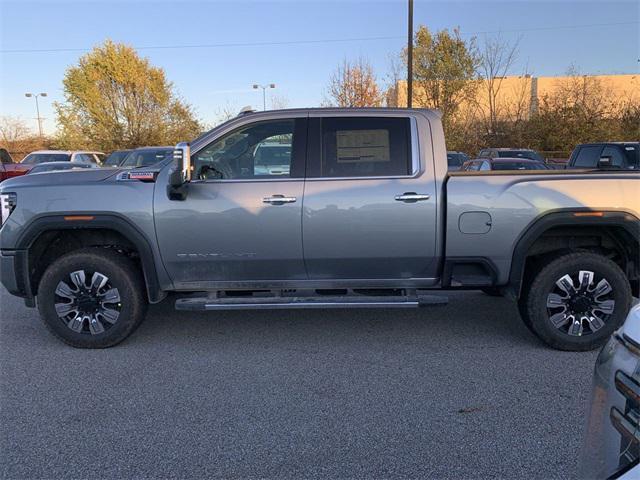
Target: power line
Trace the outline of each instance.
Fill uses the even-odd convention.
[[[247,42],[229,43],[207,44],[177,45],[146,46],[134,47],[136,50],[167,49],[185,49],[208,48],[239,47],[266,46],[294,45],[301,44],[314,44],[343,42],[362,41],[389,40],[403,38],[398,36],[380,36],[378,37],[367,37],[353,38],[331,39],[305,40],[278,41],[274,42]],[[28,49],[0,50],[0,53],[46,53],[69,52],[79,52],[92,50],[89,48],[59,48],[57,49]]]
[[[374,36],[370,37],[342,38],[278,41],[252,42],[242,42],[207,44],[165,45],[157,45],[133,47],[137,50],[189,49],[214,48],[250,47],[267,46],[277,46],[334,43],[391,40],[405,39],[405,36]],[[508,30],[502,30],[471,32],[461,32],[462,35],[476,35],[504,33],[522,33],[526,32],[571,29],[602,27],[630,25],[639,25],[640,21],[590,24],[574,25],[566,25],[528,28]],[[0,50],[0,54],[29,53],[51,53],[74,52],[83,52],[90,51],[92,48],[55,48],[51,49],[6,49]]]
[[[604,23],[592,24],[570,25],[525,28],[525,29],[506,30],[486,31],[464,33],[466,32],[461,32],[462,35],[477,35],[499,33],[517,33],[537,31],[568,29],[588,28],[613,26],[634,25],[640,24],[640,21],[630,21],[626,22]]]

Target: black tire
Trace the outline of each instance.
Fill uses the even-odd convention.
[[[106,348],[116,345],[133,333],[143,320],[146,312],[147,303],[144,295],[145,289],[144,281],[140,271],[132,261],[122,254],[103,248],[87,248],[64,255],[51,264],[44,273],[38,287],[38,306],[41,317],[49,331],[66,343],[76,348]],[[67,324],[74,323],[66,319],[81,318],[78,313],[71,313],[65,317],[59,317],[55,304],[67,303],[78,306],[81,300],[90,304],[92,298],[96,311],[107,303],[110,312],[116,311],[118,315],[113,323],[98,315],[77,321],[74,325],[81,330],[74,330]],[[72,272],[83,271],[86,278],[93,279],[96,272],[106,277],[108,281],[101,289],[95,289],[99,293],[92,297],[88,294],[92,287],[90,279],[86,295],[82,296],[81,289],[75,281],[69,281]],[[65,289],[58,290],[62,281],[76,290],[73,294],[76,298],[57,295]],[[118,302],[99,303],[104,297],[107,288],[111,291],[116,290]],[[95,319],[103,331],[99,332]],[[89,328],[89,323],[94,323],[94,329]]]
[[[500,289],[497,287],[484,287],[480,290],[484,293],[489,296],[496,297],[500,297],[504,296]]]
[[[632,296],[630,284],[624,273],[617,264],[604,256],[588,252],[580,252],[560,256],[551,261],[533,276],[529,288],[524,287],[524,293],[519,305],[524,323],[545,343],[555,349],[571,351],[585,351],[595,349],[603,345],[615,330],[622,325],[631,306]],[[592,313],[591,316],[598,315],[602,323],[597,329],[593,327],[591,321],[579,320],[580,325],[586,324],[586,328],[575,327],[580,333],[570,334],[572,320],[583,317],[585,309],[593,308],[595,299],[602,305],[604,295],[589,299],[589,292],[595,289],[598,279],[607,281],[611,291],[606,295],[607,301],[614,301],[611,313]],[[592,283],[584,282],[592,286],[589,291],[583,291],[578,278],[578,286],[568,294],[561,292],[564,297],[562,306],[549,308],[547,304],[549,296],[559,291],[557,282],[567,274],[576,279],[580,271],[586,271],[593,274]],[[561,326],[555,326],[551,319],[558,312],[558,323],[567,322]]]

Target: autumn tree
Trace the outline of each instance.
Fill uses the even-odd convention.
[[[442,112],[445,126],[450,122],[462,103],[474,99],[477,87],[476,76],[478,64],[478,57],[474,38],[466,42],[461,38],[459,30],[455,28],[452,33],[445,29],[433,34],[426,26],[420,26],[414,36],[413,55],[413,68],[415,104],[425,107],[437,109]],[[406,49],[402,52],[406,62]]]
[[[59,130],[58,143],[60,147],[73,148],[95,148],[107,151],[123,148],[131,148],[148,145],[172,144],[198,135],[201,128],[191,107],[178,98],[171,83],[167,80],[163,69],[151,65],[148,59],[140,57],[132,47],[107,41],[80,58],[78,64],[68,69],[63,80],[65,103],[55,105]]]
[[[376,107],[382,104],[383,96],[378,86],[374,72],[372,67],[366,59],[361,58],[352,62],[345,60],[331,75],[327,92],[327,97],[324,103],[328,106],[349,107]]]

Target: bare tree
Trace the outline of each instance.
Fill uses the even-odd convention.
[[[274,110],[280,109],[284,109],[288,108],[290,103],[288,98],[284,95],[283,95],[273,94],[270,99],[271,103],[271,109]]]
[[[399,87],[400,81],[405,78],[404,73],[406,69],[401,60],[397,55],[389,55],[389,71],[386,77],[386,89],[384,93],[384,102],[387,107],[400,107],[400,100],[399,95],[401,90]]]
[[[2,116],[0,119],[0,147],[5,149],[11,153],[16,161],[20,160],[23,156],[32,151],[43,147],[46,143],[43,139],[33,133],[31,129],[27,127],[25,122],[21,118],[8,116]]]
[[[229,120],[237,115],[241,108],[238,108],[233,105],[227,100],[224,106],[220,106],[216,109],[215,113],[215,117],[213,125],[214,126],[218,125]]]
[[[330,106],[349,107],[357,107],[380,106],[382,103],[382,95],[379,89],[373,69],[367,60],[360,57],[357,61],[351,62],[345,59],[340,67],[338,67],[331,76],[329,85],[327,91],[327,97],[324,103]]]
[[[488,101],[487,124],[489,133],[494,135],[497,131],[500,113],[500,105],[498,105],[498,99],[503,83],[504,78],[517,60],[519,43],[519,39],[512,43],[510,43],[499,36],[493,37],[486,37],[480,50],[479,55],[480,60],[479,65],[479,73],[483,81],[483,87],[487,95]]]

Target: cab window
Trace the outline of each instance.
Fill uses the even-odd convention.
[[[304,152],[304,140],[302,132],[305,128],[303,120],[285,119],[279,120],[259,122],[244,126],[225,135],[215,141],[193,156],[194,171],[197,178],[201,180],[219,180],[262,179],[296,177],[301,173],[293,170],[296,147],[300,148],[301,141]]]
[[[335,177],[379,177],[406,176],[412,173],[410,138],[410,120],[406,118],[378,117],[327,117],[320,120],[320,152],[319,165],[315,164],[309,176],[326,178]]]

